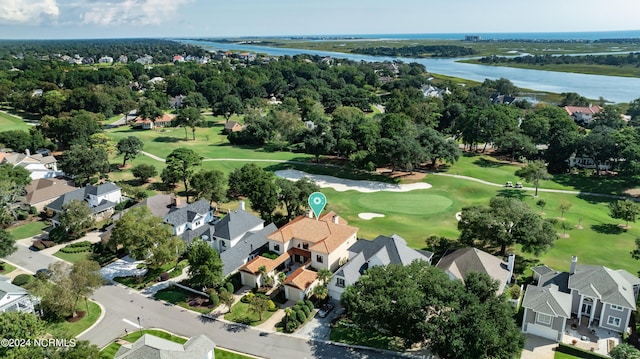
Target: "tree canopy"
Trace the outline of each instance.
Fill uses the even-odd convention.
[[[166,159],[167,168],[166,169],[173,177],[182,180],[185,190],[186,199],[189,203],[189,180],[194,172],[196,167],[200,165],[203,159],[194,151],[188,148],[180,147],[171,152]]]
[[[194,288],[216,288],[221,285],[224,279],[222,274],[223,264],[217,251],[212,248],[210,244],[200,239],[196,239],[189,245],[187,253],[187,258],[189,262],[189,281]]]
[[[124,167],[127,161],[135,158],[139,152],[143,149],[144,143],[138,137],[134,136],[128,136],[123,138],[118,141],[117,146],[118,155],[123,155],[123,162],[122,166]]]

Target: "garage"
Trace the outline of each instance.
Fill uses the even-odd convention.
[[[528,323],[527,325],[526,332],[530,334],[556,341],[558,340],[558,331],[548,327],[536,324]]]

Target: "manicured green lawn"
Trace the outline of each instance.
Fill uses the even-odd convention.
[[[63,333],[73,338],[88,328],[97,321],[101,313],[100,306],[91,301],[88,301],[89,307],[89,313],[79,321],[71,323],[66,321],[64,319],[58,322],[48,323],[47,327],[47,331],[52,334],[61,335]],[[85,301],[81,301],[76,310],[87,311],[87,305]]]
[[[259,316],[255,313],[249,311],[250,306],[247,303],[239,302],[232,306],[232,312],[227,314],[223,317],[227,320],[239,323],[246,324],[253,326],[256,326],[264,322],[272,316],[274,312],[265,311],[262,315],[262,320],[259,320]]]
[[[6,275],[12,272],[16,269],[16,267],[8,263],[0,261],[0,265],[2,266],[2,271],[0,271],[0,275]]]
[[[250,356],[240,354],[216,347],[214,350],[216,359],[248,359],[255,358]]]
[[[189,297],[193,295],[179,288],[168,288],[158,291],[153,298],[165,301],[182,307],[187,309],[201,313],[207,313],[211,312],[215,308],[207,308],[193,307],[189,306],[187,301]]]
[[[63,260],[67,261],[71,263],[74,263],[82,259],[91,259],[92,253],[91,251],[74,253],[66,253],[59,251],[53,254],[53,255]]]
[[[39,220],[37,221],[33,221],[18,227],[10,228],[8,232],[11,232],[15,239],[22,239],[32,237],[40,234],[51,224]]]
[[[578,357],[567,354],[559,352],[555,352],[554,357],[554,359],[571,359],[580,358]]]
[[[31,126],[26,122],[21,119],[3,112],[0,112],[0,128],[2,131],[17,130],[28,130]]]

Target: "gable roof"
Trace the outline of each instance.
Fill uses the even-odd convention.
[[[175,117],[175,115],[165,113],[162,116],[156,117],[155,121],[153,121],[149,118],[144,118],[144,120],[141,116],[137,116],[134,121],[136,125],[140,125],[146,123],[168,123],[172,121]]]
[[[26,195],[25,198],[26,203],[31,205],[51,199],[55,198],[77,189],[76,187],[72,186],[70,181],[59,179],[46,179],[42,179],[32,180],[25,188]]]
[[[210,211],[211,207],[208,201],[204,199],[201,199],[184,207],[171,209],[170,211],[164,218],[165,223],[167,223],[173,226],[178,226],[185,223],[190,222],[197,214],[203,215]]]
[[[492,278],[499,281],[501,286],[498,288],[504,288],[509,276],[509,271],[505,262],[499,258],[476,248],[469,247],[467,248],[459,249],[446,255],[438,261],[437,267],[446,271],[450,276],[464,281],[468,274],[472,272],[488,274]]]
[[[229,121],[225,124],[224,129],[227,130],[231,130],[235,127],[238,126],[242,127],[242,126],[239,122],[233,121]]]
[[[575,106],[565,106],[564,108],[566,112],[570,115],[575,115],[573,114],[578,113],[591,114],[592,115],[597,113],[603,109],[601,106],[596,105],[592,105],[587,107]]]
[[[232,273],[245,263],[244,261],[251,255],[258,255],[261,247],[262,247],[268,243],[267,235],[277,230],[276,225],[272,223],[257,232],[249,232],[238,241],[238,243],[220,254],[223,265],[223,276],[227,276]]]
[[[349,283],[353,283],[358,280],[360,276],[368,267],[368,261],[375,256],[379,259],[382,265],[394,264],[407,265],[416,260],[422,260],[430,263],[434,253],[426,251],[420,251],[409,248],[403,238],[395,234],[389,237],[380,235],[373,240],[359,239],[348,249],[350,253],[348,262],[340,269],[336,272],[336,276],[344,277]]]
[[[83,188],[81,188],[65,193],[49,204],[45,207],[57,211],[62,211],[62,207],[74,200],[84,201],[88,194],[93,193],[97,193],[104,194],[110,192],[121,189],[113,183],[106,183],[98,186],[93,186],[89,185]],[[103,200],[97,207],[90,207],[95,214],[105,209],[115,206],[115,203]],[[106,186],[104,191],[102,190],[102,186]]]
[[[296,239],[311,243],[309,250],[327,254],[332,252],[351,237],[357,234],[358,228],[356,227],[348,226],[346,221],[336,215],[332,210],[317,220],[306,216],[300,216],[291,221],[269,236],[269,240],[285,243],[293,239]],[[334,218],[339,222],[334,224]]]
[[[5,298],[3,297],[8,294],[12,294],[25,295],[29,293],[23,288],[13,284],[7,281],[0,281],[0,299]]]
[[[285,279],[284,284],[290,286],[297,288],[301,290],[306,290],[318,277],[317,272],[310,270],[304,268],[304,265],[298,268]]]
[[[114,357],[120,359],[167,359],[190,358],[206,358],[208,353],[213,351],[215,347],[215,343],[203,334],[190,338],[186,343],[181,344],[148,334],[145,334],[134,343],[122,345]]]
[[[532,310],[536,312],[556,317],[570,318],[571,314],[572,296],[568,293],[559,292],[555,286],[541,287],[531,284],[527,286],[522,305],[524,307]]]
[[[9,153],[5,156],[3,161],[14,165],[27,164],[47,164],[56,163],[57,161],[54,156],[44,156],[41,154],[37,154],[29,155],[21,153],[13,152],[14,153]]]
[[[108,182],[97,186],[89,185],[88,184],[85,188],[85,193],[88,194],[98,196],[113,192],[120,190],[120,188],[116,184],[112,182]]]
[[[217,223],[215,225],[215,230],[214,235],[224,239],[231,240],[245,234],[249,230],[263,223],[265,221],[242,209],[238,209],[230,212]],[[268,233],[274,232],[274,230]]]
[[[577,290],[582,295],[600,299],[603,302],[632,309],[636,309],[635,293],[634,295],[633,286],[640,285],[640,279],[635,278],[629,273],[623,270],[619,270],[615,271],[603,266],[581,265],[576,265],[575,273],[569,275],[568,282],[568,288]]]

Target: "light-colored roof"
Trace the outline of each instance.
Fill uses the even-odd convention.
[[[171,122],[175,117],[175,115],[165,113],[161,117],[157,117],[154,122],[156,123],[167,122]],[[137,116],[135,120],[135,124],[152,123],[153,121],[151,119],[147,118],[143,119],[141,116]]]
[[[56,163],[57,161],[54,156],[45,156],[38,154],[29,155],[21,153],[14,152],[12,153],[6,153],[3,161],[14,165],[23,164],[47,164]]]
[[[288,276],[284,282],[284,285],[288,285],[297,288],[301,290],[306,290],[311,284],[317,280],[318,276],[317,272],[311,270],[305,269],[303,265],[297,269],[291,274]]]
[[[277,231],[268,236],[269,240],[285,243],[293,239],[296,239],[311,243],[310,250],[326,254],[330,254],[343,243],[353,236],[357,234],[358,228],[347,225],[346,221],[338,217],[338,223],[333,222],[336,215],[333,211],[324,215],[317,220],[306,216],[300,216],[290,222],[282,227]]]
[[[510,273],[505,262],[499,258],[476,248],[469,247],[467,248],[459,249],[441,258],[436,266],[441,269],[445,270],[449,275],[462,280],[471,272],[488,274],[492,278],[500,282],[500,288],[504,288],[508,279]]]
[[[583,295],[599,299],[603,302],[628,308],[635,309],[636,304],[633,286],[640,283],[637,279],[630,283],[629,279],[633,276],[629,273],[623,274],[624,270],[619,270],[615,271],[603,266],[581,265],[577,265],[575,272],[569,276],[568,287],[576,290]]]
[[[243,266],[239,270],[255,274],[259,273],[259,268],[264,265],[268,274],[270,272],[291,257],[287,251],[279,256],[274,260],[264,257],[258,256]]]
[[[604,109],[600,106],[596,105],[593,105],[588,107],[572,106],[565,106],[564,108],[566,112],[570,115],[573,115],[574,113],[595,114]]]
[[[26,194],[25,198],[27,203],[31,205],[51,199],[56,198],[64,194],[77,189],[76,187],[72,186],[70,181],[66,181],[61,179],[38,179],[33,181],[25,187]]]
[[[122,345],[114,357],[117,359],[167,359],[202,358],[207,358],[208,353],[214,351],[215,343],[203,334],[189,339],[186,343],[182,344],[177,343],[148,334],[145,334],[134,343]]]
[[[528,285],[525,294],[522,304],[523,307],[530,309],[536,312],[556,317],[560,317],[569,318],[571,314],[572,297],[571,294],[558,291],[554,286],[546,287],[541,287],[533,285]]]

